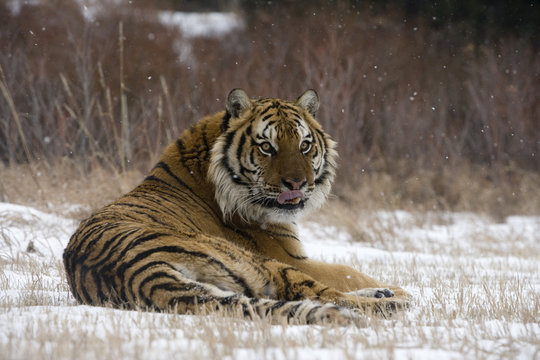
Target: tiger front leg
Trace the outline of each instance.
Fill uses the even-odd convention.
[[[314,279],[300,270],[275,261],[268,261],[265,265],[271,271],[275,285],[275,295],[277,299],[291,301],[307,299],[332,304],[351,309],[358,309],[368,313],[381,313],[384,317],[397,310],[408,308],[408,298],[392,297],[392,291],[386,288],[380,289],[370,288],[364,291],[343,292]],[[376,297],[377,292],[382,292],[385,297]]]
[[[349,266],[340,264],[330,264],[309,259],[294,262],[294,266],[312,277],[325,284],[340,291],[360,297],[387,298],[395,298],[396,301],[410,301],[411,297],[406,291],[399,287],[395,286],[391,286],[380,282],[367,275],[360,272]]]

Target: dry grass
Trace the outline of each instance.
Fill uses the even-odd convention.
[[[540,176],[538,172],[509,167],[498,172],[496,182],[493,178],[492,170],[483,166],[473,165],[464,162],[459,165],[438,170],[415,168],[410,164],[398,164],[390,172],[362,172],[355,181],[336,184],[333,189],[339,201],[338,207],[351,208],[336,219],[346,226],[348,222],[355,223],[355,209],[359,208],[370,211],[384,209],[393,210],[398,209],[423,212],[430,211],[436,212],[445,211],[472,212],[490,216],[496,221],[503,221],[509,215],[521,214],[540,215],[540,197],[532,195],[540,191]],[[327,215],[335,213],[335,209],[330,207]],[[347,214],[352,214],[352,219],[347,218]]]
[[[53,165],[44,162],[36,163],[32,166],[26,165],[5,166],[0,163],[0,171],[2,175],[0,182],[0,201],[14,203],[30,205],[40,209],[52,209],[65,215],[81,219],[89,214],[91,210],[105,205],[120,195],[132,189],[143,179],[144,174],[134,171],[123,172],[119,170],[114,172],[107,169],[100,165],[92,166],[89,170],[84,170],[76,163],[69,159]],[[37,179],[38,187],[33,179]]]
[[[331,203],[322,210],[325,217],[354,233],[357,221],[355,216],[357,208],[367,211],[402,209],[413,212],[437,212],[446,211],[473,212],[489,216],[495,221],[502,222],[508,215],[540,215],[540,197],[531,195],[540,192],[540,176],[538,172],[516,169],[501,173],[497,185],[490,178],[490,169],[462,164],[458,171],[446,174],[422,169],[415,171],[393,170],[399,174],[389,174],[385,172],[363,172],[356,181],[350,182],[342,180],[334,186],[334,195]],[[80,217],[88,215],[88,211],[102,206],[136,186],[144,177],[149,168],[144,170],[114,171],[95,162],[86,170],[70,159],[65,159],[54,164],[42,161],[27,165],[6,166],[0,163],[0,201],[31,205],[41,209],[50,208],[68,215],[77,217],[73,204],[82,204]]]

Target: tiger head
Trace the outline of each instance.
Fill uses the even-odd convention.
[[[307,90],[294,102],[270,98],[252,99],[241,89],[234,89],[228,96],[225,115],[222,124],[222,132],[212,147],[209,171],[209,179],[215,186],[215,197],[226,219],[236,214],[246,221],[265,223],[291,223],[301,214],[320,207],[330,192],[332,182],[335,176],[337,154],[334,143],[314,118],[319,106],[318,96],[314,90]]]

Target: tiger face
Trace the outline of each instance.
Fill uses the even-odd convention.
[[[215,197],[226,219],[236,214],[246,221],[288,223],[292,222],[301,214],[320,207],[328,196],[335,174],[337,153],[335,149],[335,144],[323,130],[314,117],[319,106],[319,99],[314,90],[308,90],[294,102],[266,98],[251,100],[243,90],[235,89],[229,94],[226,107],[227,111],[222,124],[223,132],[212,147],[209,171],[209,178],[216,188]]]

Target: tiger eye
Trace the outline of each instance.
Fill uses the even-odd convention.
[[[303,141],[300,146],[300,149],[302,153],[308,153],[311,148],[311,142],[307,141]]]
[[[265,142],[259,145],[259,146],[262,152],[268,155],[269,155],[273,152],[273,148],[271,144],[269,142]]]

